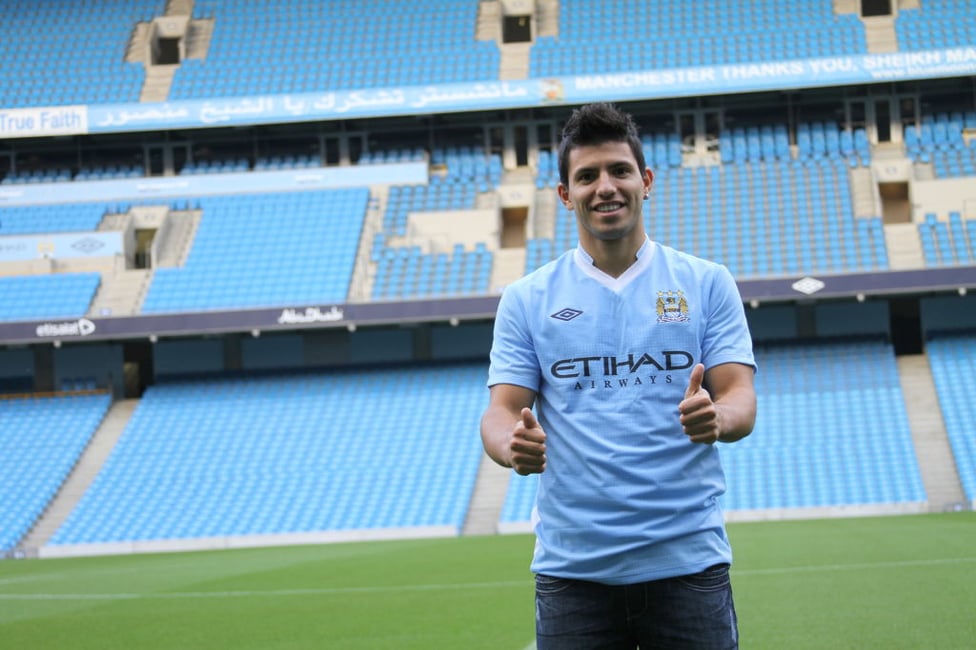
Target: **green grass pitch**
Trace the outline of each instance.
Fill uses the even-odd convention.
[[[532,582],[528,567],[533,541],[529,535],[510,535],[69,559],[0,561],[0,647],[27,650],[283,649],[463,649],[520,650],[533,646]],[[908,648],[959,649],[976,647],[976,513],[730,524],[736,559],[733,576],[743,649]]]

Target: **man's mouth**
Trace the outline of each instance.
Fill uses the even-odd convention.
[[[596,206],[594,209],[595,212],[603,213],[607,213],[616,211],[624,207],[624,203],[615,202],[611,203],[604,203]]]

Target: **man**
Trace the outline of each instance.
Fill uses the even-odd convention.
[[[754,364],[751,339],[736,285],[726,268],[651,241],[645,232],[642,206],[652,187],[653,173],[646,167],[638,131],[630,116],[609,104],[598,103],[576,109],[565,125],[559,149],[559,198],[576,216],[580,246],[507,287],[498,306],[489,372],[490,398],[480,426],[485,450],[494,461],[523,475],[540,473],[533,519],[537,540],[531,567],[536,574],[536,633],[538,650],[586,648],[737,648],[737,625],[728,572],[732,554],[717,499],[726,487],[715,442],[733,442],[750,434],[755,421]]]

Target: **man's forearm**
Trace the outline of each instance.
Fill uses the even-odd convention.
[[[480,429],[483,446],[487,455],[496,463],[507,468],[511,468],[511,451],[509,444],[511,433],[518,419],[518,415],[496,406],[490,406],[483,415]]]
[[[756,402],[754,390],[740,389],[729,393],[715,402],[719,415],[720,426],[719,441],[729,443],[740,440],[751,433],[755,425],[756,409]]]

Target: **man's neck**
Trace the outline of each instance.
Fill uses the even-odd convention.
[[[627,240],[617,240],[608,242],[598,240],[583,248],[589,254],[593,261],[593,265],[602,272],[617,279],[636,262],[638,252],[647,238],[643,236],[637,243]]]

